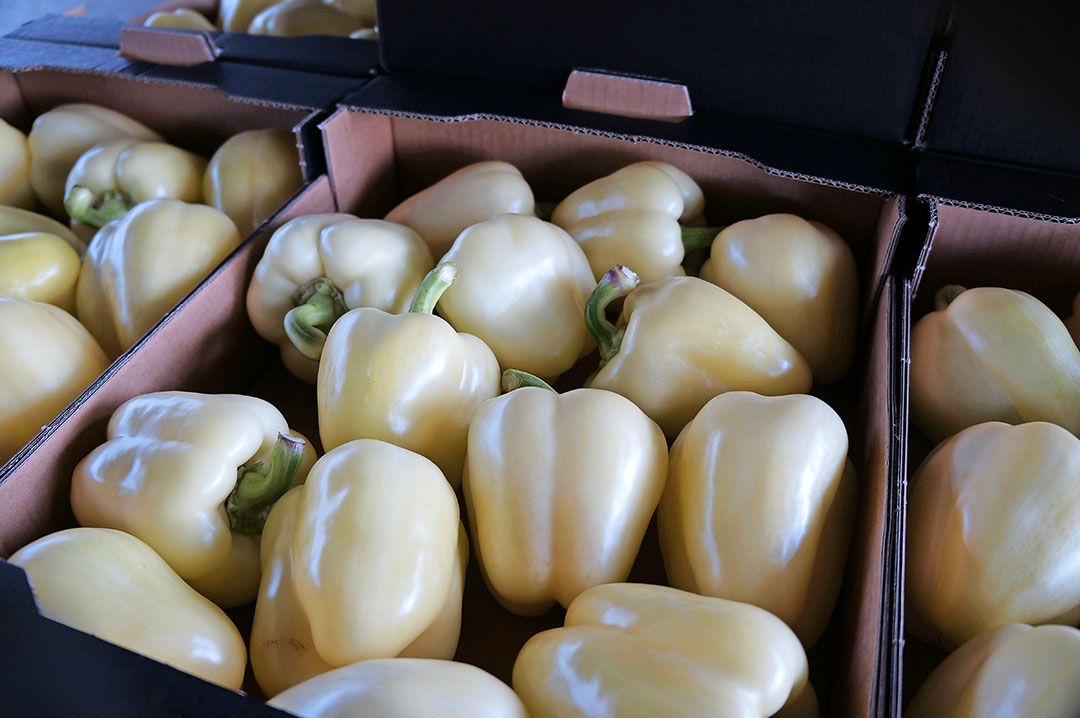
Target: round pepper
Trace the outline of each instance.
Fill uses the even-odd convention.
[[[0,294],[55,305],[70,313],[75,311],[75,289],[80,270],[80,259],[78,254],[66,240],[53,234],[42,232],[23,232],[11,234],[0,233]]]
[[[249,34],[289,37],[312,35],[347,36],[352,32],[366,26],[359,18],[320,0],[281,0],[275,4],[270,5],[253,18],[247,30]]]
[[[281,0],[220,0],[218,8],[217,26],[226,32],[243,33],[247,32],[252,20],[262,11]]]
[[[0,204],[28,209],[34,208],[38,203],[29,182],[30,160],[30,152],[27,137],[19,130],[0,119]]]
[[[294,375],[310,383],[315,383],[327,330],[345,311],[360,307],[372,307],[394,314],[406,312],[420,283],[433,266],[431,255],[421,238],[407,227],[380,220],[360,219],[346,214],[326,214],[301,217],[286,223],[273,234],[257,266],[247,294],[248,315],[260,337],[280,345],[283,362]]]
[[[192,10],[185,8],[178,8],[171,11],[162,11],[151,14],[143,23],[145,27],[154,27],[176,29],[187,29],[213,31],[217,29],[206,17]]]
[[[274,129],[244,131],[228,139],[212,156],[203,178],[203,195],[206,203],[225,213],[245,237],[257,228],[302,187],[303,183],[294,136],[286,130]]]

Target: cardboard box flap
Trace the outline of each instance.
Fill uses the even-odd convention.
[[[524,87],[496,86],[482,83],[415,77],[379,76],[342,100],[343,105],[388,114],[442,118],[448,121],[483,117],[526,118],[529,124],[565,126],[586,132],[655,138],[663,142],[715,148],[722,154],[740,156],[756,165],[786,175],[833,186],[900,194],[913,188],[909,151],[899,144],[827,134],[794,126],[773,124],[729,117],[701,115],[692,89],[689,96],[694,105],[694,115],[680,122],[661,121],[584,111],[563,105],[562,90],[551,92]]]
[[[199,33],[158,28],[143,28],[137,23],[132,25],[108,18],[48,16],[28,23],[10,33],[7,37],[42,42],[83,45],[117,49],[121,48],[121,34],[124,29],[143,34],[143,44],[139,46],[126,45],[122,51],[134,59],[170,64],[193,64],[189,62],[175,62],[170,56],[175,52],[185,59],[190,38],[204,36],[213,49],[213,56],[205,59],[252,64],[354,78],[365,78],[372,74],[378,61],[378,47],[375,41],[324,36],[287,38],[249,35],[242,33],[208,32]]]
[[[130,59],[177,66],[190,66],[215,61],[221,50],[216,44],[212,33],[203,31],[197,32],[185,30],[130,26],[122,28],[120,36],[120,53]]]
[[[462,0],[450,8],[435,2],[381,2],[378,10],[383,65],[392,73],[465,79],[561,91],[572,69],[585,68],[665,80],[688,86],[696,111],[791,124],[839,134],[899,142],[904,139],[934,31],[938,0],[915,0],[905,3],[875,0],[860,3],[752,2],[699,2],[683,0],[661,3],[555,0],[539,5],[471,0]]]

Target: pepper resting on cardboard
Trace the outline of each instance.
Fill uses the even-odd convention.
[[[73,317],[57,307],[8,296],[0,296],[0,466],[4,463],[86,388],[106,369],[108,360],[93,338]]]
[[[581,246],[588,259],[595,278],[599,280],[612,266],[619,264],[632,267],[645,283],[685,274],[681,266],[686,249],[708,246],[718,230],[703,229],[704,197],[699,187],[690,177],[674,166],[664,162],[648,161],[632,164],[576,190],[555,207],[551,221],[566,230]]]
[[[413,452],[376,440],[357,440],[330,451],[312,468],[304,485],[296,487],[275,504],[265,526],[261,543],[262,578],[251,635],[251,660],[259,685],[270,696],[314,676],[360,660],[401,656],[450,659],[455,653],[459,634],[461,602],[468,547],[455,494],[435,464]]]
[[[3,216],[7,208],[0,207],[0,294],[56,305],[70,313],[75,311],[75,289],[81,266],[79,254],[65,238],[47,231],[5,231]],[[42,217],[46,222],[53,222]]]
[[[240,243],[240,235],[227,216],[210,207],[165,199],[144,202],[125,214],[122,219],[105,225],[96,235],[84,259],[78,284],[76,298],[79,319],[99,342],[108,355],[116,357],[135,343],[196,286]]]
[[[750,392],[729,392],[713,398],[683,430],[672,448],[666,487],[658,512],[660,543],[671,585],[688,591],[757,605],[787,622],[807,647],[814,645],[826,627],[838,595],[852,532],[855,509],[855,477],[847,457],[848,439],[844,423],[827,404],[806,394],[767,398]]]
[[[20,549],[7,560],[26,571],[41,615],[230,689],[239,691],[246,666],[246,650],[240,633],[223,611],[186,584],[152,549],[135,537],[117,530],[98,528],[74,528],[50,534]]]
[[[503,367],[519,369],[546,379],[553,379],[567,370],[592,350],[593,343],[585,324],[583,310],[595,283],[587,260],[577,243],[558,227],[531,216],[515,214],[503,214],[464,230],[442,261],[456,263],[458,278],[441,299],[439,311],[456,329],[475,335],[489,346]]]
[[[424,238],[436,260],[446,253],[465,229],[505,213],[532,215],[535,207],[533,193],[517,168],[505,162],[487,161],[469,165],[449,175],[433,185],[405,200],[387,214],[384,219],[409,226]]]
[[[312,384],[317,380],[319,361],[330,326],[349,309],[371,307],[395,314],[407,311],[418,286],[433,266],[431,255],[421,237],[407,227],[380,220],[360,219],[346,213],[303,216],[286,223],[273,234],[256,269],[247,294],[248,315],[260,336],[279,345],[284,364],[296,376]]]
[[[797,638],[783,622],[762,609],[732,601],[700,596],[668,587],[639,584],[606,584],[583,592],[568,608],[564,626],[533,636],[520,651],[513,670],[513,686],[533,718],[632,718],[648,716],[671,718],[699,718],[703,716],[770,717],[786,706],[800,715],[816,715],[816,700],[807,680],[807,657]]]
[[[615,393],[593,389],[579,389],[560,395],[531,376],[508,369],[503,383],[508,390],[524,381],[524,386],[483,404],[474,417],[468,433],[467,468],[463,487],[471,531],[485,581],[498,601],[511,612],[533,616],[547,611],[555,601],[566,607],[582,592],[599,584],[625,581],[662,492],[667,468],[667,447],[661,430],[630,401]]]
[[[435,304],[455,280],[456,266],[443,263],[431,271],[418,290],[408,313],[394,316],[374,307],[350,310],[333,325],[325,345],[320,366],[317,391],[320,433],[324,447],[328,450],[355,439],[380,439],[419,453],[437,464],[455,490],[460,485],[469,425],[478,406],[499,394],[499,365],[490,349],[474,336],[456,332],[446,321],[432,314]]]
[[[911,342],[911,397],[913,422],[933,440],[939,441],[967,427],[984,422],[1001,421],[1013,424],[1034,421],[1051,421],[1080,436],[1080,351],[1060,319],[1038,299],[1019,291],[1000,288],[967,289],[948,285],[936,294],[937,310],[921,318],[913,328]]]
[[[1012,718],[1074,718],[1080,714],[1080,630],[1069,626],[1030,626],[1022,624],[1010,624],[974,637],[945,659],[923,684],[905,712],[905,718],[992,718],[1006,715]]]
[[[909,493],[906,570],[909,625],[915,635],[949,648],[961,643],[984,631],[1014,622],[1076,624],[1080,619],[1080,470],[1080,440],[1059,426],[1040,421],[1014,426],[992,421],[965,429],[936,448],[918,470]]]
[[[290,132],[279,129],[264,129],[241,132],[225,141],[213,155],[203,176],[203,195],[206,203],[229,216],[242,234],[246,236],[257,228],[303,186],[295,138]]]
[[[318,718],[334,716],[389,716],[400,718],[527,718],[524,706],[514,692],[504,683],[477,667],[447,660],[393,658],[362,661],[310,679],[272,698],[267,704],[301,718]]]
[[[145,141],[129,138],[120,138],[101,143],[86,151],[72,167],[65,184],[65,208],[72,220],[96,227],[120,218],[136,204],[155,199],[176,199],[186,202],[202,203],[202,179],[207,163],[205,159],[183,149],[161,142]]]
[[[290,488],[304,480],[316,457],[308,442],[291,431],[278,410],[261,399],[238,395],[212,395],[173,391],[148,394],[127,401],[116,410],[109,423],[106,442],[83,459],[75,469],[71,487],[71,506],[80,525],[121,529],[143,540],[196,590],[226,608],[250,603],[257,593],[260,573],[258,539],[265,516],[274,502]]]
[[[589,300],[585,315],[588,326],[600,347],[602,366],[589,380],[588,386],[613,391],[631,399],[670,436],[674,438],[711,398],[726,391],[743,390],[772,395],[807,393],[811,385],[811,372],[804,358],[756,313],[732,295],[710,283],[694,277],[675,277],[639,287],[636,273],[618,265],[607,272]],[[605,309],[613,300],[626,297],[617,327],[606,319]]]
[[[111,109],[91,104],[69,104],[59,106],[37,117],[28,138],[31,155],[30,180],[34,190],[40,201],[53,216],[64,217],[65,184],[69,173],[76,162],[87,150],[104,141],[124,137],[147,141],[162,141],[160,136],[139,122]]]
[[[28,209],[36,207],[37,201],[29,181],[30,161],[30,152],[27,138],[22,132],[0,119],[0,204]]]
[[[700,276],[731,293],[760,315],[806,359],[817,382],[826,383],[838,380],[846,374],[853,361],[858,314],[858,279],[854,255],[841,237],[821,223],[807,221],[792,214],[773,214],[735,223],[719,233],[712,242],[710,257],[701,268]]]

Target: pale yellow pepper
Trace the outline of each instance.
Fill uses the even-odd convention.
[[[29,181],[30,161],[30,152],[27,138],[21,131],[0,119],[0,204],[28,209],[36,207],[37,201]]]
[[[262,11],[281,0],[220,0],[218,7],[217,26],[227,32],[243,33],[247,31],[253,19]]]
[[[1069,331],[1075,343],[1080,347],[1080,293],[1078,293],[1073,303],[1073,314],[1069,318],[1065,320],[1065,324]]]
[[[675,275],[684,275],[681,265],[686,250],[706,246],[717,233],[695,226],[703,224],[704,198],[701,190],[693,179],[677,168],[665,162],[645,161],[630,165],[579,188],[555,207],[551,221],[564,229],[580,244],[590,263],[594,276],[598,280],[614,265],[621,264],[632,268],[644,282],[653,282]]]
[[[228,215],[244,236],[255,230],[303,186],[295,138],[289,131],[278,129],[262,129],[242,132],[228,139],[212,156],[203,178],[203,194],[205,202]]]
[[[385,219],[409,226],[422,236],[437,261],[447,252],[461,233],[469,227],[505,213],[533,215],[535,202],[531,189],[517,168],[505,162],[487,161],[469,165],[449,175],[433,185],[405,200],[386,215]]]
[[[316,382],[323,343],[331,325],[347,310],[362,307],[372,307],[394,314],[406,312],[420,283],[434,265],[424,241],[408,227],[380,220],[361,219],[345,214],[324,214],[300,217],[285,224],[273,234],[257,266],[247,294],[247,314],[260,336],[280,346],[282,359],[291,373],[309,383]]]
[[[1080,351],[1061,320],[1039,300],[1023,292],[1001,288],[977,288],[969,290],[949,285],[937,294],[937,310],[921,318],[913,328],[911,342],[911,394],[913,422],[932,440],[939,441],[967,427],[987,421],[1001,421],[1014,424],[1032,421],[1052,422],[1080,435]]]
[[[368,28],[364,27],[351,33],[347,36],[353,39],[373,40],[377,41],[379,36],[377,29],[373,28]]]
[[[408,313],[393,315],[376,308],[352,309],[333,324],[322,352],[317,389],[320,433],[324,448],[328,450],[355,439],[381,439],[412,450],[435,462],[455,489],[460,485],[470,422],[478,406],[499,394],[499,365],[491,350],[475,336],[457,333],[445,320],[432,315],[433,308],[456,274],[454,264],[440,264],[423,282]]]
[[[315,675],[362,660],[400,656],[450,659],[456,651],[467,548],[455,494],[436,466],[417,454],[378,440],[358,440],[329,451],[312,469],[305,484],[292,490],[276,503],[263,530],[261,550],[263,573],[251,636],[251,660],[259,686],[272,696]]]
[[[72,167],[65,184],[65,207],[72,221],[99,227],[121,217],[135,205],[149,200],[165,198],[197,203],[203,202],[202,180],[207,164],[205,159],[195,154],[163,142],[145,141],[129,138],[120,138],[101,143],[86,151]]]
[[[5,206],[0,206],[0,236],[27,233],[42,233],[56,236],[62,239],[68,244],[81,256],[86,251],[86,244],[67,226],[51,218],[20,208]]]
[[[710,257],[700,271],[701,277],[725,289],[759,314],[807,360],[816,382],[827,383],[843,378],[853,362],[858,315],[858,278],[854,255],[845,241],[830,228],[818,222],[810,222],[792,214],[773,214],[735,223],[719,233],[712,242]]]
[[[1080,461],[1080,440],[1055,424],[1036,422],[1013,426],[993,421],[968,428],[941,444],[919,468],[909,492],[906,566],[908,622],[914,634],[947,647],[956,646],[981,632],[1013,622],[1076,624],[1080,619]]]
[[[30,180],[36,195],[51,214],[58,217],[65,216],[64,199],[65,184],[70,170],[82,154],[94,146],[106,140],[128,137],[146,141],[162,141],[159,135],[139,122],[111,109],[91,104],[68,104],[59,106],[39,116],[34,122],[28,138],[31,155]]]
[[[1074,718],[1080,714],[1080,630],[1069,626],[1030,626],[1022,624],[1009,624],[973,638],[947,657],[922,685],[904,714],[908,718]]]
[[[616,266],[606,274],[589,301],[586,317],[590,330],[597,339],[603,364],[587,385],[620,393],[633,401],[662,428],[667,436],[673,439],[711,398],[727,391],[746,390],[766,395],[805,394],[811,387],[811,372],[804,358],[751,309],[729,293],[708,282],[694,277],[676,277],[638,287],[638,277],[626,267]],[[617,327],[607,320],[604,312],[611,301],[626,296]]]
[[[7,560],[26,571],[40,612],[46,617],[227,688],[239,691],[246,666],[246,652],[241,634],[223,611],[186,584],[152,549],[135,537],[117,530],[98,528],[74,528],[51,534],[20,549]]]
[[[558,227],[531,216],[515,214],[504,214],[466,229],[442,260],[457,265],[458,279],[446,292],[439,306],[440,313],[457,329],[477,336],[488,345],[504,368],[516,368],[546,379],[553,379],[567,370],[591,351],[594,345],[584,322],[584,307],[595,285],[587,260],[577,243]]]
[[[630,401],[615,393],[592,389],[579,389],[560,395],[531,376],[508,369],[505,381],[507,390],[523,382],[524,386],[482,404],[469,427],[466,475],[463,488],[472,536],[485,581],[500,604],[513,613],[535,616],[548,610],[556,602],[567,607],[580,593],[596,585],[626,580],[663,489],[667,467],[667,447],[661,430]]]
[[[339,8],[357,17],[368,27],[375,27],[377,23],[377,15],[376,0],[326,0],[329,4]]]
[[[0,233],[0,294],[55,305],[70,313],[75,311],[75,289],[81,266],[79,255],[67,241],[53,234],[42,232],[29,232],[6,234]]]
[[[108,224],[99,231],[85,256],[78,284],[76,299],[79,318],[110,356],[115,357],[132,346],[208,275],[241,241],[236,228],[227,216],[210,207],[163,199],[142,203],[131,210],[120,220]]]
[[[97,378],[109,364],[108,359],[89,333],[71,316],[58,307],[7,296],[0,296],[0,464],[4,463]]]
[[[320,0],[282,0],[263,10],[254,17],[246,32],[251,34],[290,37],[313,35],[345,36],[368,25],[355,16]]]
[[[302,482],[316,459],[311,444],[291,431],[279,411],[261,399],[237,395],[213,395],[171,391],[142,395],[120,405],[109,422],[106,442],[88,455],[76,466],[71,485],[71,506],[80,525],[120,529],[146,542],[192,587],[226,609],[252,602],[257,594],[260,575],[258,539],[265,516],[274,502],[295,484]]]
[[[564,627],[537,634],[524,645],[513,668],[513,686],[532,718],[700,718],[704,716],[768,717],[787,706],[804,708],[802,715],[816,715],[816,701],[807,679],[808,667],[805,652],[794,634],[780,619],[757,607],[721,599],[700,596],[668,587],[639,584],[606,584],[582,593],[567,610]]]
[[[477,667],[448,660],[392,658],[362,661],[313,678],[272,698],[267,704],[301,718],[328,718],[352,716],[385,716],[392,718],[527,718],[525,708],[514,692],[504,683]]]
[[[178,8],[171,11],[162,11],[153,13],[143,23],[145,27],[151,27],[177,29],[187,29],[213,31],[217,29],[206,17],[199,13],[187,8]]]
[[[819,639],[829,620],[838,595],[853,528],[856,495],[855,475],[846,459],[849,439],[843,422],[827,404],[808,395],[766,397],[748,392],[729,392],[713,398],[683,430],[672,448],[666,487],[658,512],[660,542],[670,585],[688,591],[757,605],[785,621],[808,648]]]

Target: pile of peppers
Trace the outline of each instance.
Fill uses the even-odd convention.
[[[164,141],[155,131],[116,111],[92,104],[66,104],[38,116],[28,135],[0,120],[0,465],[9,459],[102,373],[110,361],[129,349],[301,186],[302,182],[292,134],[282,130],[254,130],[228,138],[209,160]]]
[[[907,712],[911,716],[1080,716],[1080,709],[1080,567],[1080,354],[1076,314],[1064,321],[1034,296],[1009,288],[946,286],[937,291],[934,308],[913,327],[911,380],[913,421],[925,436],[938,444],[914,474],[909,495],[907,541],[907,586],[908,626],[914,635],[949,652],[920,689]]]
[[[71,479],[71,504],[79,527],[40,538],[10,558],[27,571],[43,614],[237,691],[248,659],[268,703],[298,715],[479,716],[815,716],[818,710],[806,653],[826,632],[840,589],[855,519],[857,484],[846,425],[833,409],[808,391],[847,376],[854,356],[858,302],[857,265],[848,244],[826,225],[786,213],[708,227],[703,191],[690,176],[664,161],[637,162],[579,187],[554,204],[538,201],[522,173],[504,161],[470,164],[400,203],[381,220],[334,213],[298,217],[273,233],[247,291],[250,322],[298,380],[314,385],[321,458],[275,407],[256,397],[164,392],[135,397],[113,413],[105,442],[82,460]],[[913,412],[927,434],[945,440],[914,480],[909,536],[909,604],[922,633],[956,650],[911,706],[918,715],[941,715],[942,705],[987,705],[1022,662],[1032,698],[1070,705],[1080,631],[1029,625],[1080,621],[1080,482],[1080,353],[1064,323],[1033,298],[1010,290],[947,291],[948,307],[921,320],[913,340]],[[510,687],[476,667],[453,661],[459,643],[465,576],[472,561],[501,609],[526,617],[565,609],[564,626],[533,635],[516,656]],[[97,168],[156,141],[142,138],[107,143],[75,163],[67,197],[102,213],[135,185],[97,183]],[[668,586],[627,582],[651,521],[655,520]],[[115,234],[137,231],[144,202],[94,239],[105,255]],[[86,297],[116,303],[102,262],[89,272]],[[223,610],[255,601],[254,622],[246,643]],[[254,217],[256,203],[220,191],[229,217]],[[167,181],[179,189],[197,172],[197,158],[186,158]],[[115,605],[163,605],[120,622]],[[120,346],[132,335],[115,329],[103,346]]]
[[[194,10],[182,7],[153,13],[144,22],[144,26],[205,31],[223,31],[262,35],[291,37],[309,35],[344,36],[359,39],[378,39],[375,0],[220,0],[216,23]]]

